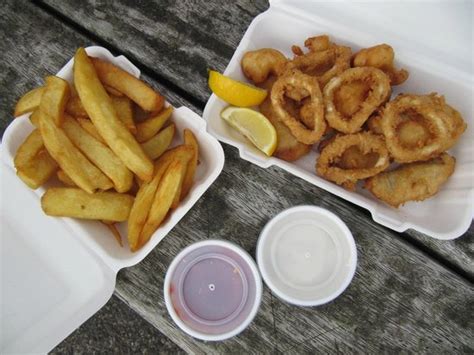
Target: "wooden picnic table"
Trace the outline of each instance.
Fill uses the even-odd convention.
[[[236,149],[223,143],[226,159],[224,169],[218,179],[166,238],[140,264],[119,271],[114,295],[107,305],[59,345],[53,352],[150,352],[183,350],[194,353],[218,353],[369,352],[473,353],[474,265],[473,224],[461,238],[451,241],[438,241],[413,230],[397,233],[375,223],[368,212],[278,168],[263,169],[241,159]],[[45,75],[57,72],[80,46],[99,45],[108,48],[116,55],[123,54],[139,67],[145,80],[162,93],[177,107],[185,105],[200,115],[210,94],[207,84],[207,68],[224,70],[246,29],[254,17],[268,8],[268,1],[143,1],[49,0],[32,2],[7,0],[0,9],[0,74],[1,82],[0,95],[1,133],[11,121],[13,104],[25,92],[41,84]],[[259,232],[269,219],[285,208],[303,204],[321,206],[335,212],[348,226],[356,239],[358,262],[355,277],[346,291],[333,302],[319,307],[307,308],[292,306],[277,299],[265,286],[261,307],[254,321],[243,333],[226,341],[214,343],[195,340],[181,331],[170,318],[164,305],[162,286],[167,267],[179,251],[192,242],[209,238],[220,238],[233,241],[254,255]]]

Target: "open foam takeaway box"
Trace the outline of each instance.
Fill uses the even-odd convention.
[[[206,123],[201,117],[184,106],[174,110],[171,119],[175,123],[177,133],[171,146],[181,143],[184,128],[192,129],[199,143],[199,162],[192,190],[142,249],[134,253],[130,251],[125,240],[124,247],[120,247],[107,228],[99,222],[46,216],[41,209],[40,199],[46,188],[31,190],[16,176],[13,160],[19,146],[34,128],[26,115],[14,119],[5,132],[1,147],[1,291],[1,314],[0,353],[46,353],[103,306],[110,298],[114,290],[117,272],[122,268],[134,265],[144,259],[192,207],[220,174],[224,163],[224,154],[220,143],[206,131]],[[138,77],[141,72],[123,56],[115,57],[103,47],[87,47],[88,55],[108,60]],[[72,82],[73,58],[56,75]],[[117,226],[125,238],[126,222]]]

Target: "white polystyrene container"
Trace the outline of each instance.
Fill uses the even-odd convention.
[[[303,205],[290,208],[283,211],[268,221],[260,234],[257,246],[256,254],[258,266],[264,280],[274,294],[285,301],[300,306],[315,306],[327,303],[339,296],[349,285],[355,273],[357,262],[357,251],[352,234],[342,220],[333,213],[320,207]]]
[[[120,247],[108,229],[99,222],[46,216],[41,210],[40,198],[45,191],[43,187],[34,191],[30,189],[16,176],[13,161],[16,150],[30,132],[34,129],[27,115],[14,119],[5,132],[1,147],[1,206],[0,210],[1,230],[1,314],[0,353],[46,353],[104,305],[113,293],[117,273],[121,268],[134,265],[147,256],[191,208],[217,177],[223,168],[224,156],[222,148],[218,141],[207,132],[205,121],[186,107],[180,107],[173,112],[172,119],[177,128],[177,136],[173,144],[181,143],[183,128],[190,128],[195,134],[199,143],[200,162],[198,166],[193,187],[187,197],[156,232],[145,246],[135,253],[130,252],[126,239],[126,223],[118,224],[125,247]],[[89,55],[105,59],[121,67],[138,77],[141,72],[123,56],[115,57],[103,47],[87,47],[86,51]],[[58,72],[59,77],[72,81],[73,58]]]
[[[208,121],[208,131],[222,141],[238,148],[242,158],[264,168],[275,165],[309,182],[370,211],[374,221],[399,232],[412,228],[437,239],[453,239],[459,237],[469,228],[474,212],[474,126],[472,101],[474,84],[472,62],[472,2],[418,3],[395,3],[369,2],[365,3],[275,0],[270,2],[270,8],[253,20],[241,41],[225,71],[225,75],[247,82],[241,70],[240,61],[246,51],[267,47],[275,48],[281,51],[288,57],[292,56],[291,45],[296,44],[302,45],[306,38],[319,34],[329,34],[335,42],[349,46],[354,50],[382,43],[388,43],[394,47],[396,55],[396,66],[407,69],[411,75],[405,84],[394,87],[393,97],[400,92],[426,94],[435,91],[445,96],[448,103],[458,109],[468,124],[468,128],[454,148],[449,151],[457,158],[456,171],[436,196],[422,202],[411,202],[398,209],[393,208],[376,199],[366,190],[358,188],[356,192],[351,192],[316,175],[315,164],[318,154],[316,147],[307,155],[295,162],[290,162],[266,156],[255,148],[241,135],[225,123],[220,117],[220,112],[228,105],[213,94],[210,98],[202,115]]]

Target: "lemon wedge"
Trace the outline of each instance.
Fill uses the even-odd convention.
[[[277,146],[277,134],[275,128],[265,116],[259,112],[251,109],[238,107],[229,106],[221,112],[221,116],[224,120],[250,140],[253,144],[267,155],[271,157]]]
[[[226,102],[234,106],[245,107],[256,106],[263,102],[267,95],[267,91],[263,89],[238,81],[210,69],[208,84],[213,93]]]

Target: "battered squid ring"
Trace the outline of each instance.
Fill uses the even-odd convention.
[[[341,74],[333,78],[324,88],[324,98],[326,119],[329,125],[338,131],[345,133],[353,133],[358,132],[373,112],[390,97],[391,91],[390,81],[386,74],[380,70],[372,67],[349,68]],[[344,89],[344,85],[353,83],[360,82],[367,86],[367,95],[362,102],[359,103],[357,110],[349,116],[347,116],[339,111],[335,100],[339,90]]]
[[[250,80],[256,84],[262,83],[268,78],[270,74],[278,75],[288,60],[282,53],[275,49],[269,48],[263,48],[258,50],[246,52],[241,61],[241,65],[244,75]]]
[[[382,118],[380,122],[380,126],[385,137],[388,149],[397,163],[406,163],[431,159],[453,146],[461,135],[466,130],[466,125],[460,114],[445,102],[444,98],[434,94],[428,95],[400,95],[394,100],[388,103],[383,111]],[[412,132],[409,140],[403,138],[403,126],[411,123],[410,128]],[[423,126],[425,130],[417,134],[413,133],[413,126]]]
[[[278,119],[286,125],[294,137],[300,142],[307,144],[313,144],[319,140],[323,135],[327,126],[324,117],[324,109],[322,95],[316,78],[304,74],[297,70],[289,70],[279,77],[275,83],[271,91],[271,101]],[[284,108],[286,92],[294,89],[300,90],[307,93],[307,97],[309,97],[309,102],[305,105],[311,105],[312,116],[306,119],[311,122],[312,128],[309,128],[292,115]]]
[[[334,45],[324,50],[313,51],[297,56],[286,64],[285,69],[297,69],[305,74],[317,77],[321,87],[322,88],[335,76],[340,74],[350,67],[351,51],[350,47],[338,46]]]
[[[369,132],[361,132],[356,134],[344,135],[338,135],[327,144],[323,149],[316,163],[316,170],[317,174],[350,190],[354,190],[358,180],[363,179],[377,175],[388,167],[390,163],[389,154],[383,138],[379,135],[375,135]],[[373,153],[378,154],[378,158],[374,161],[373,166],[368,166],[344,168],[336,165],[346,151],[352,148],[356,146],[362,155],[367,155]]]

